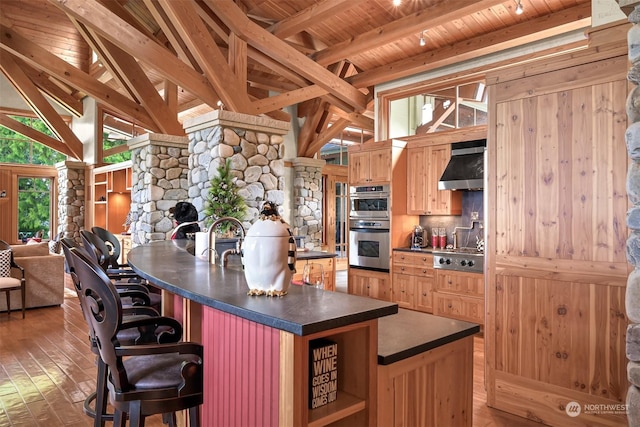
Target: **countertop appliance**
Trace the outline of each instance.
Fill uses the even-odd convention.
[[[460,249],[456,251],[433,251],[434,259],[434,268],[446,270],[460,271],[474,273],[484,273],[484,254],[476,251],[475,249]]]
[[[390,217],[390,187],[387,183],[386,185],[364,186],[351,186],[349,195],[350,199],[350,210],[349,215],[351,219],[384,219],[388,220]]]
[[[350,219],[349,224],[349,267],[368,269],[379,271],[388,272],[390,264],[390,220]]]
[[[420,225],[416,225],[413,230],[411,236],[411,248],[415,250],[419,250],[426,246],[424,235],[424,229]]]
[[[484,171],[486,144],[486,139],[481,139],[473,141],[453,143],[451,147],[451,157],[438,183],[438,190],[478,190],[484,188]]]

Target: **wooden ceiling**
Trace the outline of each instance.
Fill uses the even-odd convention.
[[[43,139],[44,143],[72,157],[82,159],[81,143],[49,104],[43,94],[67,108],[72,115],[83,115],[81,98],[91,96],[110,113],[150,131],[178,135],[184,134],[182,120],[219,108],[220,102],[226,109],[251,114],[261,114],[290,122],[289,106],[297,105],[297,117],[303,119],[298,135],[298,156],[313,156],[325,143],[338,136],[361,141],[373,138],[373,89],[374,85],[590,26],[591,6],[590,0],[520,0],[525,13],[516,14],[517,0],[403,0],[398,7],[389,0],[205,0],[183,1],[157,0],[1,0],[0,5],[0,69],[36,113],[48,124],[61,143]],[[0,124],[16,130],[17,125],[5,114],[0,114]],[[422,34],[425,42],[423,47],[419,42]],[[92,50],[98,57],[92,61]]]

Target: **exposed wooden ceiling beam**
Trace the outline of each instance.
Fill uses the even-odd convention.
[[[43,71],[73,87],[80,88],[89,95],[108,108],[142,125],[150,130],[160,131],[143,108],[128,98],[61,59],[27,39],[14,30],[7,27],[3,22],[0,26],[0,47],[5,50],[19,57],[37,69]]]
[[[192,54],[189,48],[184,44],[170,18],[166,14],[163,8],[159,5],[157,1],[148,0],[144,0],[144,3],[162,30],[165,36],[180,59],[184,62],[192,66],[197,72],[202,73],[202,71]]]
[[[64,143],[56,139],[42,133],[0,112],[0,126],[3,126],[11,130],[35,141],[65,155],[75,158],[76,156],[70,149],[70,147]]]
[[[302,102],[314,98],[319,97],[327,93],[326,90],[316,85],[312,85],[263,99],[254,102],[253,104],[257,114],[269,112]]]
[[[101,53],[108,58],[113,67],[140,104],[142,104],[157,126],[163,134],[182,136],[185,134],[184,129],[177,119],[177,112],[171,110],[135,59],[125,52],[110,42],[95,34]]]
[[[421,32],[425,29],[445,24],[461,16],[472,14],[499,4],[503,4],[505,0],[449,0],[440,1],[413,14],[393,21],[388,24],[359,35],[355,37],[333,45],[328,48],[311,56],[317,63],[325,66],[350,57],[393,42],[399,39],[407,37]]]
[[[7,78],[33,111],[47,126],[56,137],[66,145],[72,157],[81,160],[83,159],[83,150],[81,141],[75,135],[71,129],[49,102],[23,71],[22,71],[12,55],[4,55],[0,67],[0,68]],[[59,151],[59,148],[50,147]]]
[[[366,99],[364,94],[329,71],[253,22],[230,0],[206,0],[209,6],[225,23],[231,30],[247,41],[247,43],[269,56],[280,62],[297,73],[327,90],[335,96],[357,109],[366,107]]]
[[[324,0],[298,12],[295,14],[276,23],[269,28],[267,30],[281,39],[285,39],[304,30],[312,25],[316,25],[320,22],[327,19],[334,18],[337,9],[342,12],[363,2],[368,0]]]
[[[14,58],[20,67],[35,85],[43,92],[61,106],[77,117],[81,117],[84,113],[84,107],[82,101],[72,94],[77,92],[77,91],[63,84],[44,73],[35,69],[25,62],[17,58]]]
[[[329,127],[318,135],[313,141],[307,148],[305,153],[307,157],[311,157],[323,147],[327,143],[338,136],[351,122],[350,120],[341,118],[336,121]]]
[[[458,43],[388,64],[379,68],[362,72],[346,79],[357,87],[365,87],[427,71],[514,47],[570,31],[588,27],[591,22],[591,8],[590,3],[584,3],[575,7],[559,12],[512,26],[507,29],[503,29]]]
[[[246,79],[242,82],[227,63],[227,59],[222,53],[201,19],[198,15],[193,3],[189,2],[177,2],[169,0],[159,0],[159,3],[174,24],[183,41],[189,48],[197,62],[226,107],[231,110],[249,114],[253,113],[251,102],[246,91]]]
[[[340,109],[333,106],[329,106],[328,111],[342,118],[351,120],[351,124],[364,130],[374,131],[374,119],[367,117],[362,114],[358,113],[351,113],[349,114]]]
[[[204,76],[200,74],[173,54],[167,49],[154,41],[96,2],[80,0],[49,0],[67,13],[74,17],[131,55],[151,66],[168,79],[202,99],[204,103],[215,108],[219,98]]]

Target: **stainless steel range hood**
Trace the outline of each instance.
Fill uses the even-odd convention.
[[[484,184],[484,156],[486,148],[486,139],[477,140],[452,144],[451,158],[442,175],[438,183],[438,190],[479,190],[483,188]]]

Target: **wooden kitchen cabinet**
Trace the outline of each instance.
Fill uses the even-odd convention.
[[[451,156],[451,144],[441,144],[439,145],[421,146],[408,148],[407,185],[407,213],[418,215],[460,215],[462,210],[461,192],[446,190],[438,190],[438,182]]]
[[[369,297],[387,301],[391,301],[391,287],[389,273],[379,272],[368,270],[362,270],[353,268],[349,268],[348,277],[348,291],[350,294]]]
[[[433,255],[424,253],[413,253],[402,251],[393,251],[393,257],[392,280],[392,299],[401,307],[431,313],[433,312],[433,298],[434,280]]]
[[[353,185],[363,184],[388,183],[391,179],[391,148],[383,148],[367,151],[363,151],[349,154],[349,182]]]
[[[444,270],[438,270],[436,274],[436,291],[434,294],[434,314],[441,316],[463,320],[484,325],[485,319],[484,275],[476,273],[472,273]]]
[[[302,280],[302,275],[305,263],[315,263],[323,265],[324,277],[324,290],[331,291],[335,291],[336,263],[335,257],[327,257],[325,258],[320,258],[298,259],[296,262],[296,273],[294,276],[294,280]]]

